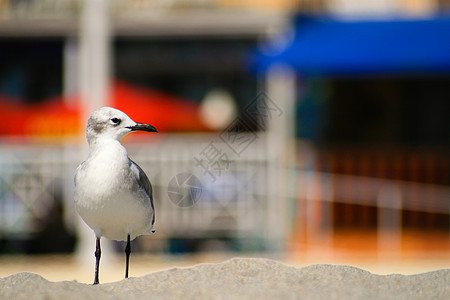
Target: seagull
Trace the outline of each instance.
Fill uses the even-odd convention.
[[[104,237],[114,240],[122,241],[126,240],[127,244],[125,249],[126,261],[125,278],[128,278],[129,258],[131,252],[130,241],[141,235],[151,234],[155,232],[153,228],[155,220],[155,213],[151,183],[142,168],[129,158],[126,148],[121,144],[120,140],[129,133],[137,131],[158,132],[156,128],[151,125],[135,122],[121,111],[110,107],[103,107],[92,112],[87,122],[86,135],[89,146],[89,156],[77,169],[75,176],[75,188],[74,199],[76,210],[87,225],[94,231],[96,238],[96,249],[94,254],[96,259],[94,285],[99,284],[99,266],[101,254],[100,239]]]

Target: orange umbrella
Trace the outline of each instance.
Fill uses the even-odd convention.
[[[140,122],[148,122],[155,126],[160,132],[181,131],[204,131],[209,129],[200,121],[198,104],[157,91],[133,86],[122,81],[117,81],[112,84],[110,92],[109,106],[114,107],[127,113],[131,118]],[[49,136],[54,137],[76,135],[80,133],[81,124],[85,124],[86,120],[81,120],[81,108],[79,99],[74,94],[68,102],[62,97],[56,97],[39,104],[18,104],[10,98],[0,95],[0,135],[37,136]]]
[[[180,98],[157,91],[151,89],[134,87],[122,81],[117,81],[112,85],[110,106],[123,111],[133,119],[139,122],[148,122],[155,126],[160,132],[177,131],[204,131],[209,129],[201,122],[199,115],[199,108],[198,104],[190,102]]]

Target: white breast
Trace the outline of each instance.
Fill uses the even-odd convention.
[[[98,237],[103,236],[115,240],[126,240],[128,233],[132,239],[139,235],[151,233],[153,212],[148,195],[138,184],[136,176],[130,169],[130,163],[125,149],[119,142],[120,148],[115,144],[101,150],[102,155],[91,154],[89,158],[78,168],[75,180],[76,185],[74,198],[76,209],[88,226],[92,228]]]

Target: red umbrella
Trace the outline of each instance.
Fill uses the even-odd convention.
[[[18,101],[14,101],[10,98],[0,96],[0,118],[3,122],[0,122],[0,135],[27,136],[54,136],[73,135],[78,133],[80,127],[79,122],[80,110],[76,107],[70,108],[62,98],[56,98],[49,100],[42,104],[17,104]]]
[[[204,131],[209,129],[200,121],[198,104],[157,91],[151,89],[136,87],[121,81],[116,81],[111,85],[109,105],[123,111],[136,121],[149,123],[155,126],[160,132],[181,131]],[[56,97],[39,104],[18,104],[10,98],[0,95],[0,135],[39,136],[52,136],[50,137],[77,135],[87,120],[80,120],[81,114],[80,100],[75,95],[68,101],[62,97]]]
[[[198,104],[164,93],[150,89],[135,87],[128,84],[122,81],[117,81],[112,85],[110,106],[118,109],[124,112],[137,122],[147,122],[153,125],[160,131],[166,132],[169,131],[204,131],[209,129],[201,121],[199,115],[199,108]]]

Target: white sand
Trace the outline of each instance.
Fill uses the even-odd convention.
[[[355,267],[330,265],[316,265],[300,268],[291,267],[269,259],[235,258],[219,264],[203,264],[188,268],[180,269],[176,268],[122,281],[94,286],[73,281],[49,282],[39,275],[23,272],[0,279],[0,299],[177,299],[409,299],[450,299],[450,268],[416,275],[375,275]]]

